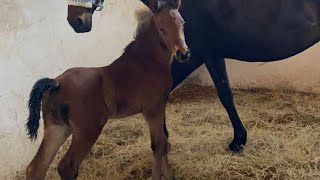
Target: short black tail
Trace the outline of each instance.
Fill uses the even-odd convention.
[[[40,116],[41,106],[43,95],[46,91],[54,89],[57,87],[57,82],[53,79],[45,78],[37,81],[33,87],[31,92],[30,95],[28,104],[29,112],[28,123],[27,121],[26,126],[28,132],[29,138],[34,141],[37,137],[38,133],[37,133],[39,126]]]

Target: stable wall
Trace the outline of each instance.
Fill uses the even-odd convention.
[[[31,2],[23,0],[2,0],[0,8],[0,133],[0,179],[13,179],[17,171],[24,170],[34,155],[40,142],[41,136],[36,143],[31,143],[27,138],[24,125],[27,117],[27,103],[30,90],[35,81],[43,77],[55,77],[70,67],[79,66],[97,66],[108,65],[122,53],[124,47],[133,39],[136,23],[134,16],[134,7],[143,7],[138,0],[108,0],[104,10],[94,15],[94,27],[91,33],[83,34],[75,34],[66,21],[67,7],[63,0],[46,1],[42,0],[35,0]],[[319,45],[289,61],[261,65],[260,63],[241,63],[236,61],[228,62],[228,66],[231,81],[234,86],[256,86],[271,87],[277,84],[284,86],[307,90],[319,89],[320,68],[319,55],[320,46]],[[203,68],[193,74],[189,81],[203,85],[211,85],[211,81],[205,69]]]
[[[2,0],[0,8],[0,124],[0,179],[6,180],[11,179],[15,176],[16,171],[25,170],[26,166],[33,157],[40,142],[41,136],[36,143],[31,143],[27,138],[24,125],[27,118],[27,106],[28,96],[31,88],[37,79],[44,77],[55,77],[64,71],[68,68],[78,66],[99,66],[108,65],[122,53],[124,48],[128,42],[132,40],[136,25],[133,8],[141,5],[139,1],[127,0],[109,0],[104,10],[94,15],[94,27],[91,33],[83,34],[76,34],[69,25],[66,19],[67,11],[67,6],[63,0],[33,0],[32,2],[24,0]]]

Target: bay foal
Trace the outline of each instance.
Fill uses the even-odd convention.
[[[42,107],[44,123],[44,137],[36,155],[27,168],[26,180],[43,180],[50,165],[60,147],[72,133],[72,141],[70,147],[58,166],[58,171],[62,180],[71,180],[77,177],[80,164],[92,148],[109,118],[120,118],[139,113],[143,114],[149,127],[154,158],[152,173],[152,179],[160,180],[162,174],[167,179],[174,179],[168,164],[167,155],[169,148],[167,131],[165,127],[165,106],[172,84],[172,80],[170,68],[171,62],[174,55],[184,61],[188,59],[190,53],[184,39],[183,26],[184,22],[176,7],[166,5],[156,11],[153,7],[149,8],[155,13],[148,16],[145,12],[140,22],[135,40],[129,44],[121,57],[116,60],[109,66],[97,68],[73,68],[68,70],[54,79],[45,78],[36,82],[30,94],[29,107],[29,116],[27,124],[28,133],[31,139],[37,138],[37,131],[39,127],[40,111]]]

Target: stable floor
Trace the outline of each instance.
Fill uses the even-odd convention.
[[[234,89],[234,96],[239,114],[248,132],[248,142],[243,152],[239,154],[232,154],[227,148],[233,136],[233,131],[227,114],[220,102],[214,88],[186,85],[174,92],[171,96],[167,108],[167,124],[169,131],[172,150],[169,155],[169,159],[177,179],[304,179],[320,179],[320,95],[316,94],[297,92],[289,90],[247,89]],[[78,180],[107,180],[130,179],[150,179],[151,174],[152,158],[148,129],[141,115],[138,115],[119,120],[110,120],[92,151],[80,168]],[[59,152],[47,175],[47,179],[52,180],[60,179],[56,170],[57,162],[64,154],[70,142],[69,140]],[[15,179],[23,179],[24,173],[20,172]]]

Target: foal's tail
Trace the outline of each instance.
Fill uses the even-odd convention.
[[[33,87],[31,92],[30,95],[28,103],[29,112],[28,123],[27,121],[26,126],[28,133],[29,137],[31,141],[36,139],[38,134],[37,131],[39,127],[40,116],[41,106],[43,95],[46,91],[49,91],[58,87],[58,83],[53,79],[45,78],[37,81]]]

